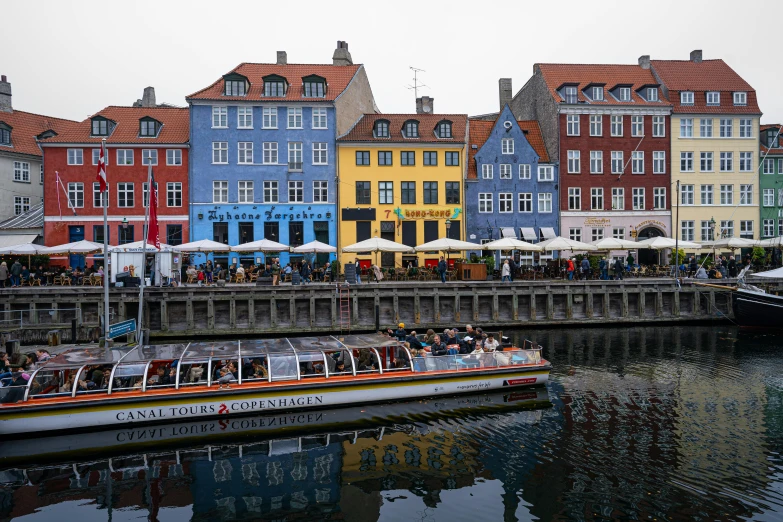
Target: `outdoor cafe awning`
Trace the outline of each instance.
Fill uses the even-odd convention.
[[[544,240],[547,240],[554,239],[556,236],[554,229],[550,227],[542,227],[540,232],[544,235]]]
[[[520,230],[522,235],[522,239],[529,242],[532,241],[536,241],[539,239],[536,233],[534,228],[522,227]]]
[[[501,228],[501,237],[504,238],[517,238],[516,233],[514,228],[512,227],[503,227],[505,228]]]

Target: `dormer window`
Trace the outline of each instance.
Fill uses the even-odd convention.
[[[647,101],[652,102],[658,101],[659,100],[658,95],[658,89],[654,87],[649,87],[651,88],[647,88]]]
[[[244,81],[231,80],[227,80],[225,83],[225,90],[224,94],[227,96],[245,96],[245,89],[246,85]]]
[[[597,86],[595,86],[591,88],[591,98],[595,101],[603,101],[604,99],[604,91],[603,87]]]
[[[37,136],[37,139],[47,139],[58,135],[57,134],[54,130],[49,129],[41,133]]]
[[[620,87],[618,90],[618,100],[624,102],[631,101],[631,88],[629,87]]]
[[[389,138],[389,122],[386,120],[379,120],[375,122],[374,134],[376,138]]]
[[[322,98],[325,96],[326,88],[326,83],[324,78],[314,75],[303,78],[303,97]]]
[[[708,105],[713,106],[717,106],[720,105],[720,92],[712,91],[706,93],[707,106]]]
[[[414,120],[408,120],[404,125],[403,130],[405,138],[418,138],[419,136],[418,122]]]
[[[160,122],[151,118],[147,117],[140,120],[140,126],[139,137],[156,137],[160,128]]]
[[[97,117],[92,119],[92,125],[91,136],[109,136],[111,129],[110,122],[105,118],[101,117]]]
[[[768,148],[778,148],[778,141],[776,138],[778,134],[776,129],[768,129],[767,132],[767,142],[766,144]]]
[[[11,146],[11,133],[12,127],[0,121],[0,145],[7,146]]]
[[[683,105],[693,105],[694,103],[694,93],[691,91],[684,91],[680,93],[680,103]]]
[[[563,95],[565,103],[572,104],[577,104],[577,87],[573,86],[566,86],[563,91]]]
[[[733,95],[733,104],[736,106],[742,106],[747,105],[747,93],[745,92],[734,92]]]
[[[452,138],[452,123],[449,121],[443,121],[438,124],[436,129],[436,133],[437,137],[444,139],[448,139]]]
[[[286,82],[285,78],[275,75],[270,75],[263,78],[264,84],[264,97],[284,97],[286,93]]]

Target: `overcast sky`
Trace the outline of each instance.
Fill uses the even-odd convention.
[[[158,101],[185,106],[185,96],[208,85],[241,62],[275,62],[276,50],[286,50],[289,63],[330,63],[337,40],[346,40],[355,63],[365,63],[378,107],[383,112],[415,112],[411,65],[421,69],[422,94],[434,97],[436,112],[480,114],[498,110],[498,77],[513,77],[514,94],[528,80],[535,62],[594,63],[636,63],[639,55],[650,54],[653,59],[687,59],[692,49],[703,49],[705,59],[722,58],[757,90],[764,123],[783,122],[780,56],[776,35],[783,17],[781,2],[696,1],[619,2],[583,1],[533,2],[453,1],[253,1],[129,1],[3,0],[3,50],[0,54],[0,70],[12,83],[14,109],[80,120],[108,105],[128,105],[141,97],[144,86],[155,86]]]

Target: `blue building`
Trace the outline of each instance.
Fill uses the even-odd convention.
[[[517,121],[506,104],[494,121],[472,118],[469,122],[468,166],[465,185],[465,209],[469,242],[484,243],[504,237],[513,237],[534,243],[557,236],[559,231],[558,176],[557,166],[550,162],[538,122],[534,121]],[[520,261],[523,265],[533,263],[533,254],[522,253]],[[551,252],[540,255],[541,259],[553,258]]]
[[[353,63],[345,42],[339,42],[331,64],[313,65],[288,64],[286,52],[277,52],[277,64],[243,63],[209,86],[189,96],[191,132],[190,181],[190,240],[210,239],[233,246],[266,238],[294,247],[315,240],[337,246],[336,175],[335,137],[346,131],[364,113],[377,111],[364,67]],[[246,265],[259,262],[262,252],[246,254],[231,253],[231,261],[238,260]],[[300,258],[283,252],[280,256],[282,264]],[[317,264],[323,264],[335,255],[318,255]],[[216,254],[216,262],[227,262],[229,256]]]

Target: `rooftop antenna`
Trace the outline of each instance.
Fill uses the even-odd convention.
[[[414,72],[413,85],[407,85],[407,88],[414,90],[415,97],[418,99],[418,89],[420,88],[429,87],[422,83],[419,83],[417,78],[418,72],[426,72],[425,70],[411,66],[410,69]]]

